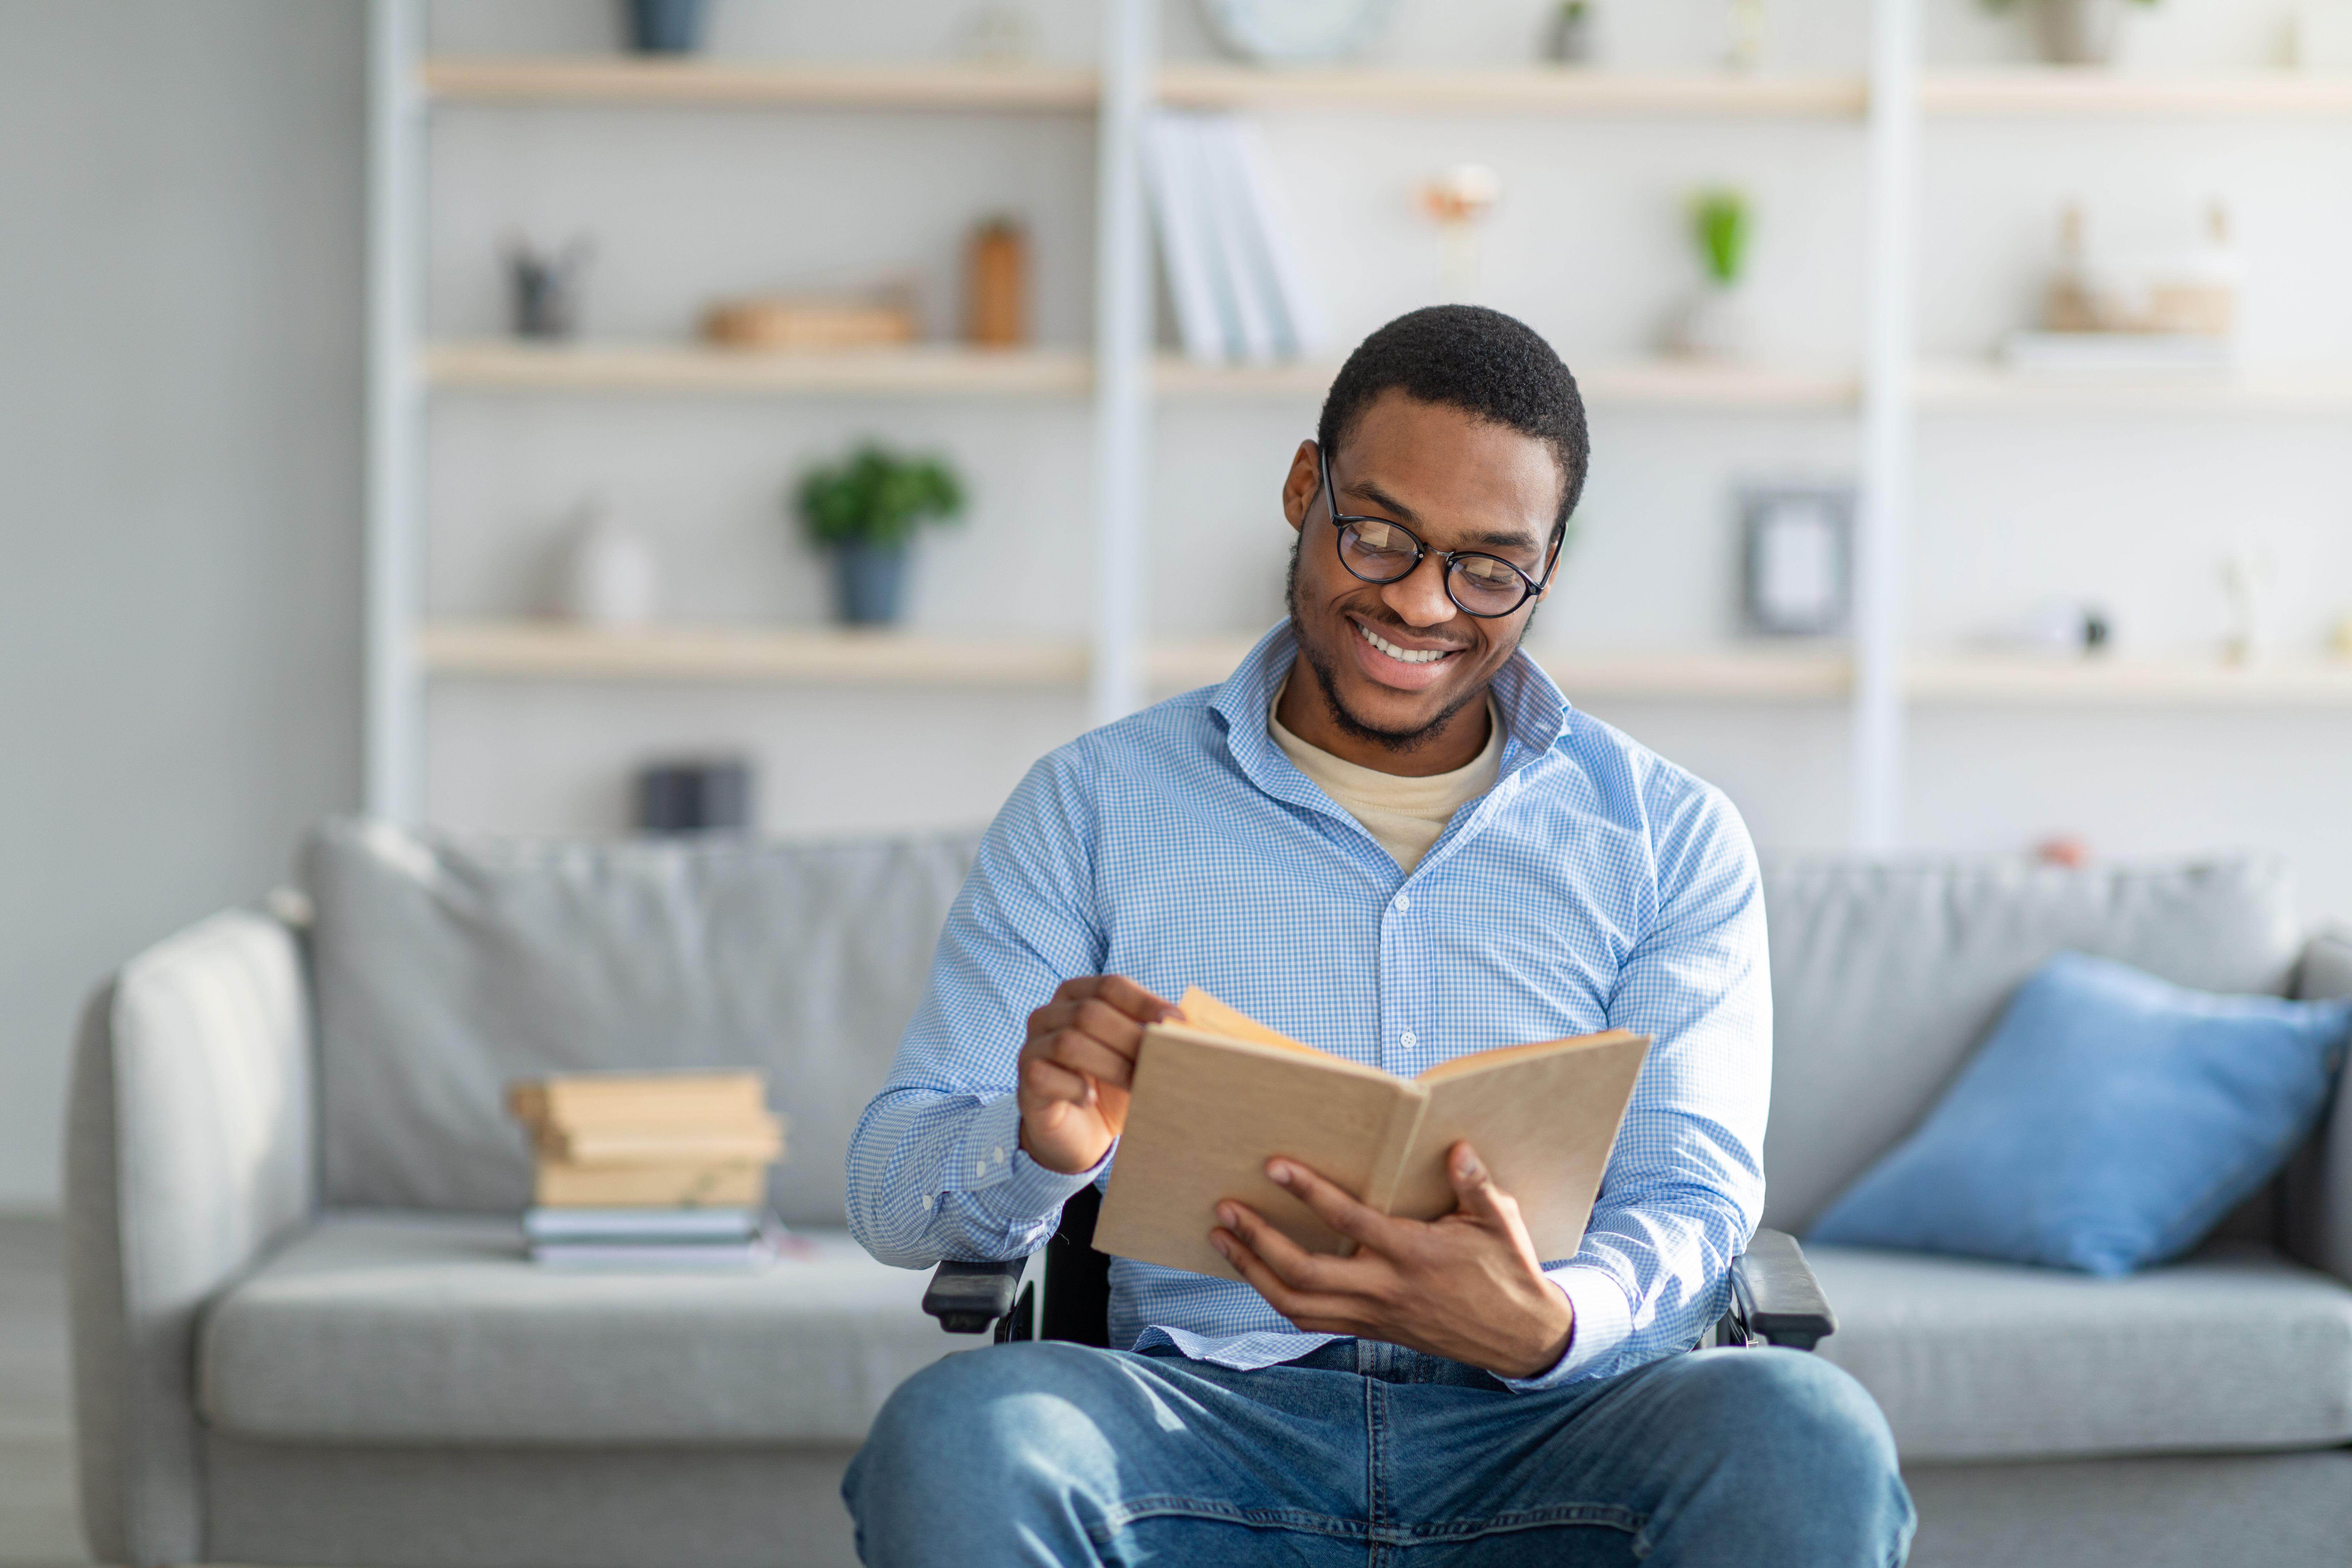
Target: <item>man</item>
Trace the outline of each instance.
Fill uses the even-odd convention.
[[[1655,1037],[1577,1258],[1544,1260],[1468,1143],[1450,1154],[1458,1212],[1429,1225],[1381,1217],[1314,1173],[1277,1159],[1268,1172],[1360,1246],[1350,1258],[1308,1257],[1237,1203],[1201,1222],[1247,1283],[1116,1260],[1108,1352],[1046,1342],[950,1357],[897,1391],[844,1483],[867,1563],[1731,1563],[1881,1566],[1901,1561],[1913,1518],[1883,1418],[1856,1384],[1817,1357],[1770,1350],[1687,1352],[1725,1307],[1727,1268],[1757,1225],[1769,1065],[1769,996],[1760,889],[1746,830],[1722,795],[1570,706],[1518,647],[1555,572],[1588,464],[1582,405],[1569,371],[1533,331],[1492,310],[1450,306],[1408,314],[1366,339],[1340,372],[1281,492],[1295,543],[1289,616],[1228,679],[1078,739],[1035,766],[992,825],[942,936],[928,995],[849,1154],[850,1223],[867,1249],[894,1265],[1026,1256],[1050,1237],[1066,1198],[1108,1175],[1141,1032],[1192,982],[1295,1037],[1407,1077],[1466,1051],[1622,1026]]]

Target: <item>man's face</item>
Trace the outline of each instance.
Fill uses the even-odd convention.
[[[1410,575],[1384,585],[1361,581],[1341,563],[1313,442],[1302,443],[1285,488],[1285,513],[1301,536],[1292,572],[1290,609],[1299,645],[1333,720],[1345,733],[1400,752],[1414,750],[1444,731],[1454,715],[1483,695],[1494,675],[1516,649],[1540,595],[1500,617],[1475,617],[1460,610],[1446,594],[1442,552],[1473,550],[1498,555],[1540,581],[1564,480],[1549,447],[1543,442],[1450,406],[1423,403],[1391,389],[1370,405],[1328,465],[1341,514],[1376,516],[1405,526],[1429,548]]]

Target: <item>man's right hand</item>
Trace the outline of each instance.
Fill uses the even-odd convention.
[[[1018,1068],[1021,1148],[1040,1165],[1066,1174],[1076,1174],[1098,1164],[1122,1129],[1143,1029],[1147,1025],[1182,1016],[1178,1008],[1121,976],[1087,976],[1062,983],[1051,1002],[1031,1014]]]

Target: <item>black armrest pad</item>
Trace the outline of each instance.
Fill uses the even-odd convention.
[[[1794,1238],[1784,1232],[1758,1230],[1746,1253],[1732,1264],[1731,1281],[1738,1312],[1750,1332],[1772,1343],[1807,1351],[1836,1330],[1834,1314]]]
[[[938,1266],[922,1300],[923,1311],[938,1319],[943,1331],[954,1333],[982,1333],[1012,1310],[1025,1258],[994,1262],[944,1261]]]

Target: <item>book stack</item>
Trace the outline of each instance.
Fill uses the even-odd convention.
[[[1314,355],[1327,342],[1322,318],[1311,291],[1288,205],[1262,136],[1255,123],[1231,115],[1161,111],[1153,116],[1145,139],[1145,172],[1179,332],[1187,357],[1200,363],[1269,363]]]
[[[530,1139],[534,1161],[534,1205],[524,1218],[533,1260],[557,1268],[755,1268],[772,1258],[777,1230],[765,1213],[766,1170],[783,1155],[783,1121],[766,1108],[761,1076],[747,1073],[584,1074],[515,1083],[508,1090],[508,1107]]]

